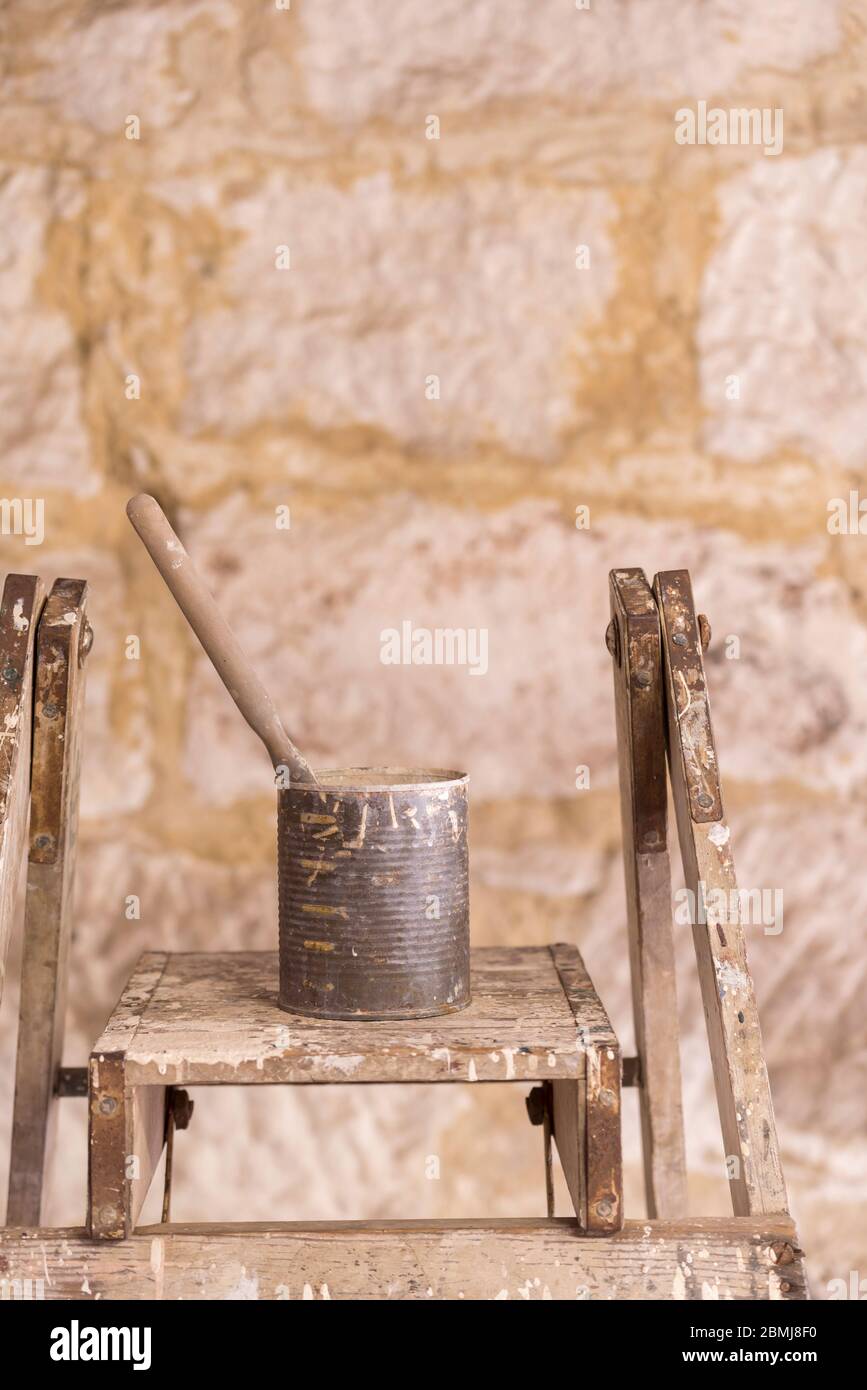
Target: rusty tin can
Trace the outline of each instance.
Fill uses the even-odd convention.
[[[420,1018],[458,1011],[469,1003],[468,776],[453,771],[353,768],[319,773],[319,785],[296,783],[278,792],[279,1005],[287,1011],[334,1019],[379,1019]]]

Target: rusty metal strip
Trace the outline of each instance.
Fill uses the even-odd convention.
[[[88,1234],[95,1239],[121,1239],[130,1234],[130,1178],[127,1167],[127,1156],[132,1149],[128,1109],[128,1094],[125,1082],[123,1053],[117,1052],[90,1057],[88,1188]]]
[[[68,782],[74,771],[66,749],[65,727],[72,694],[76,683],[75,672],[90,645],[89,630],[84,609],[87,586],[85,581],[59,578],[53,586],[39,625],[39,642],[35,694],[35,726],[42,736],[34,739],[30,828],[30,863],[54,865],[60,852],[65,802],[68,797]]]
[[[587,1188],[586,1195],[586,1230],[588,1234],[610,1234],[620,1229],[623,1222],[623,1186],[622,1177],[620,1051],[610,1047],[595,1047],[588,1050],[585,1102],[585,1133]]]
[[[686,569],[657,573],[655,584],[666,657],[671,677],[679,739],[670,741],[672,750],[676,744],[680,749],[691,817],[697,824],[718,821],[723,817],[722,797],[712,730],[702,653],[702,638],[694,608],[690,576]]]
[[[624,731],[628,747],[625,765],[631,780],[631,796],[627,795],[625,808],[632,817],[636,853],[665,853],[667,849],[667,785],[665,759],[664,704],[662,696],[659,615],[651,590],[642,569],[615,569],[610,573],[611,623],[606,637],[615,660],[615,685],[628,726]]]

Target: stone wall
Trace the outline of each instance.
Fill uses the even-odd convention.
[[[128,495],[148,489],[166,506],[310,758],[320,765],[409,762],[462,767],[471,772],[473,933],[476,943],[578,941],[627,1049],[632,1048],[605,590],[610,566],[688,567],[715,634],[707,665],[740,881],[784,890],[785,930],[750,937],[788,1182],[816,1290],[867,1266],[867,982],[862,917],[867,806],[867,609],[863,537],[828,533],[828,501],[859,486],[867,424],[867,144],[865,0],[644,0],[440,0],[172,1],[17,0],[4,17],[8,58],[0,152],[0,484],[3,496],[44,498],[45,542],[0,537],[2,569],[88,577],[96,641],[91,661],[68,1061],[81,1063],[141,949],[273,947],[275,932],[273,785],[267,760],[185,628],[123,516]],[[193,1128],[178,1141],[177,1218],[536,1214],[544,1208],[540,1145],[515,1092],[489,1087],[200,1093]],[[688,928],[677,929],[692,1209],[725,1212],[727,1194]],[[408,619],[418,626],[487,628],[490,670],[382,665],[379,633]],[[784,146],[678,144],[675,112],[698,104],[783,111]],[[84,1111],[65,1105],[51,1217],[78,1223],[83,1209]],[[6,1163],[18,947],[0,1021],[0,1162]],[[642,1213],[634,1094],[627,1115],[628,1210]],[[127,895],[141,898],[141,919],[125,919]],[[576,765],[589,767],[590,789],[575,790]],[[126,659],[129,634],[141,638],[140,660]]]

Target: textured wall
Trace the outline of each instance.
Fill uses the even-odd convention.
[[[141,949],[274,946],[273,793],[268,762],[189,636],[122,515],[128,494],[147,488],[168,508],[309,756],[321,765],[416,762],[465,767],[472,775],[473,934],[476,942],[577,940],[628,1049],[631,1043],[609,659],[603,645],[609,566],[688,567],[716,635],[707,663],[740,880],[785,891],[784,932],[750,937],[788,1180],[816,1290],[867,1265],[867,1048],[863,917],[867,760],[865,538],[828,534],[827,501],[859,486],[867,424],[867,117],[867,3],[842,0],[594,0],[586,11],[565,0],[292,0],[291,9],[245,0],[96,3],[16,0],[4,18],[8,57],[0,154],[0,484],[3,496],[45,499],[45,543],[0,537],[1,568],[88,577],[94,622],[68,1060],[80,1063]],[[177,1217],[538,1214],[544,1202],[539,1141],[515,1092],[445,1088],[201,1094],[193,1127],[178,1143]],[[693,1210],[724,1212],[727,1198],[688,929],[677,929]],[[381,665],[379,631],[402,622],[489,629],[489,671]],[[676,143],[674,111],[697,102],[784,111],[784,150]],[[83,1209],[84,1109],[66,1104],[52,1216],[78,1222]],[[14,987],[0,1017],[3,1161],[14,1046]],[[627,1120],[629,1211],[641,1214],[635,1116]],[[126,895],[141,897],[141,920],[125,920]],[[141,637],[141,660],[125,659],[127,635]],[[575,765],[590,767],[590,789],[575,790]],[[426,1179],[425,1156],[436,1153],[442,1177]],[[278,506],[291,507],[291,529],[275,527]]]

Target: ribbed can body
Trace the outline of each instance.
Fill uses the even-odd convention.
[[[427,770],[347,769],[319,774],[320,785],[295,784],[278,792],[278,846],[280,1006],[288,1011],[329,1018],[389,1019],[432,1016],[460,1010],[469,1003],[468,778],[460,773]]]

